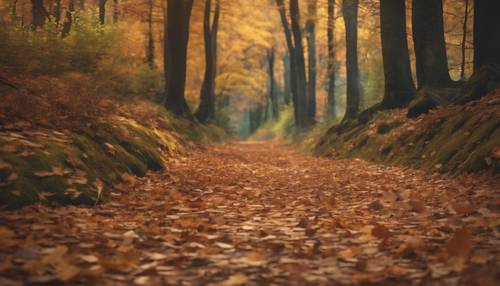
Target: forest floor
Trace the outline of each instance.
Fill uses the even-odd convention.
[[[450,177],[402,167],[388,167],[359,160],[338,160],[314,157],[296,152],[292,147],[276,143],[244,142],[209,147],[170,159],[168,172],[151,173],[144,178],[128,177],[128,182],[111,191],[110,202],[92,207],[53,207],[38,205],[15,211],[0,211],[0,285],[46,284],[143,285],[315,285],[319,284],[340,285],[494,285],[500,281],[500,190],[494,181],[474,176]]]

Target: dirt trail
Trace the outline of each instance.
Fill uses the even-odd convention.
[[[457,180],[408,168],[385,167],[358,160],[334,160],[303,155],[286,146],[268,143],[248,142],[212,147],[170,160],[171,169],[165,174],[154,174],[142,179],[129,178],[129,184],[119,186],[112,192],[110,202],[96,207],[54,207],[34,206],[15,212],[0,211],[0,285],[13,285],[21,279],[26,283],[53,283],[115,285],[266,285],[345,285],[357,284],[398,285],[420,284],[429,285],[495,285],[500,279],[499,190],[467,177]]]

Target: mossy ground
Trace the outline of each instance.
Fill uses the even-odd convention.
[[[406,110],[379,111],[368,123],[361,123],[354,121],[330,126],[326,132],[312,132],[304,139],[302,144],[304,148],[318,155],[339,157],[344,158],[356,157],[383,163],[401,165],[411,165],[422,168],[455,174],[474,172],[483,172],[500,175],[500,159],[496,151],[500,146],[500,89],[488,96],[464,105],[443,107],[432,111],[415,119],[406,119]]]
[[[22,121],[2,127],[0,134],[0,207],[17,208],[25,205],[39,202],[65,204],[95,204],[106,200],[109,188],[118,183],[127,179],[128,175],[144,176],[148,170],[158,170],[168,168],[166,161],[167,156],[198,144],[222,140],[227,136],[225,132],[214,126],[204,126],[186,119],[174,118],[165,112],[156,110],[146,124],[132,118],[119,115],[105,116],[74,128],[56,131],[56,129],[36,127]]]

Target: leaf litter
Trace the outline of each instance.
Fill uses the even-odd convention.
[[[168,173],[151,173],[144,178],[137,178],[124,173],[125,182],[111,192],[111,202],[93,207],[52,207],[36,205],[17,211],[0,211],[0,285],[36,285],[49,283],[79,285],[331,285],[496,285],[500,276],[500,194],[494,179],[480,181],[472,176],[453,178],[438,174],[431,174],[405,167],[387,167],[358,160],[335,160],[299,154],[289,147],[272,143],[244,143],[209,147],[205,150],[192,151],[184,157],[171,158]],[[65,170],[53,169],[40,176],[65,176]],[[81,173],[71,180],[84,180],[85,174]]]

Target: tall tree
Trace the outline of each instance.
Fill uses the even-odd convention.
[[[290,104],[291,96],[291,82],[290,61],[290,57],[288,53],[284,53],[282,57],[283,67],[283,92],[284,104],[286,105]]]
[[[290,71],[290,81],[291,95],[293,104],[294,112],[294,117],[296,125],[298,125],[299,118],[298,113],[299,106],[297,100],[298,89],[297,82],[297,74],[296,70],[297,68],[296,64],[295,49],[292,32],[291,31],[290,25],[286,16],[286,12],[284,0],[276,0],[277,5],[285,36],[288,51],[288,55]]]
[[[32,8],[32,28],[35,29],[43,26],[48,15],[48,13],[44,6],[44,1],[42,0],[31,0]]]
[[[452,81],[449,74],[444,34],[443,19],[443,9],[442,0],[413,0],[412,18],[413,30],[413,38],[415,50],[418,87],[419,89],[425,86],[434,87],[445,87],[451,85]]]
[[[148,0],[148,23],[147,44],[147,62],[150,68],[154,68],[155,56],[154,54],[155,50],[154,44],[153,29],[153,11],[154,5],[153,0]]]
[[[306,71],[304,51],[302,40],[302,34],[300,22],[300,13],[298,0],[290,0],[290,8],[291,28],[293,36],[294,48],[294,54],[296,69],[296,80],[297,92],[296,96],[297,114],[297,125],[300,129],[304,129],[310,126],[312,122],[309,112],[308,103],[306,83]]]
[[[344,120],[347,120],[355,118],[359,112],[360,99],[361,95],[359,79],[359,73],[357,49],[357,45],[358,29],[357,25],[358,21],[358,0],[343,0],[342,11],[345,25],[346,37],[346,59],[347,81],[347,91],[346,110]]]
[[[106,24],[105,23],[106,9],[106,4],[107,0],[99,0],[98,5],[99,3],[99,23],[102,25]]]
[[[215,83],[217,63],[217,37],[220,13],[220,0],[215,0],[215,7],[214,16],[210,24],[211,6],[211,0],[206,0],[205,4],[204,21],[204,33],[205,55],[205,73],[201,91],[200,100],[201,100],[200,105],[195,115],[200,122],[208,122],[214,119],[215,115]]]
[[[500,1],[492,0],[474,0],[474,10],[475,8],[474,17],[474,71],[478,70],[482,67],[488,65],[495,65],[500,66],[500,39],[498,35],[500,30],[500,18],[498,14],[500,10]]]
[[[85,0],[79,0],[79,8],[80,10],[84,10],[85,8]]]
[[[407,41],[405,9],[405,0],[380,0],[380,12],[381,34],[383,62],[384,69],[385,89],[385,93],[381,104],[385,108],[399,108],[407,105],[414,97],[416,92],[411,73],[410,61]]]
[[[58,26],[61,20],[62,8],[61,0],[57,0],[55,4],[55,7],[53,13],[52,12],[55,21]]]
[[[118,0],[113,0],[113,23],[117,23],[118,22],[119,14],[119,5]]]
[[[267,55],[268,64],[269,82],[269,98],[271,102],[271,106],[273,118],[276,121],[279,117],[278,98],[276,93],[275,82],[275,75],[274,71],[275,63],[275,50],[274,46],[268,50]]]
[[[73,18],[75,9],[74,0],[68,0],[68,6],[66,12],[65,23],[64,21],[62,32],[62,37],[66,37],[69,33],[70,32],[73,21]]]
[[[327,37],[328,45],[327,43],[328,51],[328,84],[327,107],[327,114],[333,118],[336,116],[335,89],[335,82],[336,78],[335,74],[336,70],[335,61],[335,40],[334,36],[335,26],[335,0],[328,0],[328,10],[327,33]]]
[[[308,54],[308,80],[307,85],[308,107],[308,115],[310,120],[314,121],[316,114],[316,89],[317,83],[316,81],[317,73],[316,30],[317,3],[317,0],[308,0],[308,18],[306,22],[306,26]]]
[[[187,62],[187,51],[189,36],[189,26],[192,8],[193,4],[193,0],[167,0],[165,37],[164,61],[165,61],[166,92],[165,105],[168,110],[177,115],[190,115],[190,111],[185,99],[186,68]]]
[[[460,78],[461,80],[465,80],[465,75],[466,55],[466,47],[468,30],[469,10],[469,6],[470,0],[465,0],[464,10],[464,18],[462,31],[461,52],[461,59]]]

